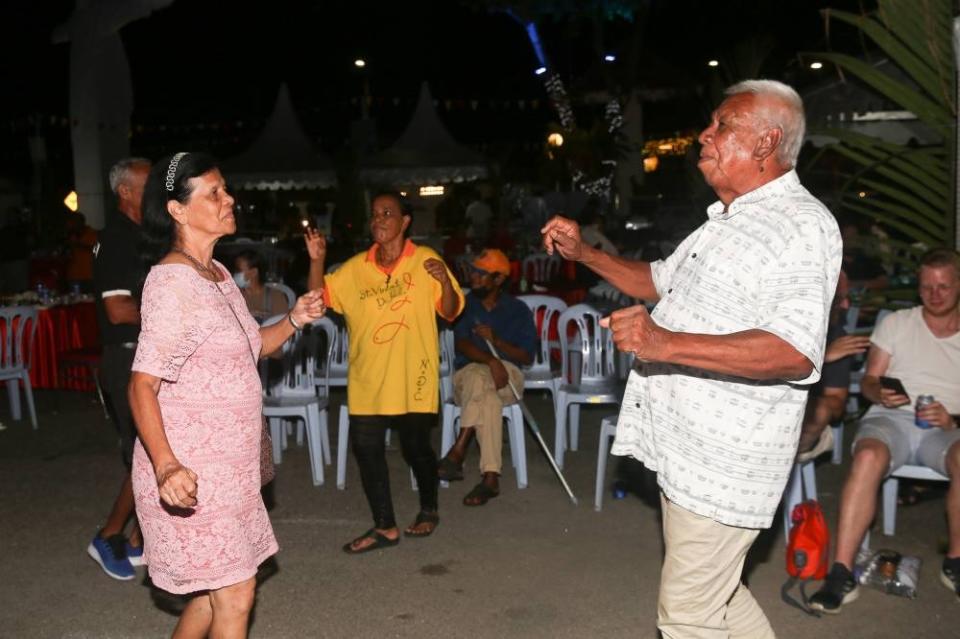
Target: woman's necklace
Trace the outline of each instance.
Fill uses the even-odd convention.
[[[206,266],[190,254],[182,249],[174,246],[171,250],[179,253],[183,255],[192,262],[195,267],[214,281],[220,281],[221,275],[212,269]]]
[[[378,265],[383,268],[390,268],[395,265],[401,256],[400,254],[399,254],[391,260],[387,260],[384,255],[382,248],[378,248],[376,256]],[[386,280],[385,284],[389,287],[392,273],[388,273],[386,276]]]

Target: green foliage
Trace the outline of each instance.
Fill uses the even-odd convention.
[[[905,74],[907,80],[892,75],[856,57],[839,53],[818,53],[817,57],[856,77],[902,109],[913,112],[917,118],[940,136],[940,143],[922,148],[885,142],[881,139],[841,129],[827,129],[820,132],[839,140],[829,148],[846,159],[853,170],[846,173],[840,199],[841,209],[867,216],[912,242],[933,246],[953,243],[955,218],[953,168],[956,108],[955,62],[952,50],[952,0],[879,0],[877,13],[861,15],[829,9],[824,11],[828,26],[832,20],[852,25],[873,42],[887,58]]]

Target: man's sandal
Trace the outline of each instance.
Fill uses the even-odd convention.
[[[414,522],[408,528],[404,530],[404,536],[419,538],[430,536],[435,530],[439,522],[439,517],[437,512],[426,512],[422,511],[417,514]],[[425,530],[417,530],[423,524],[433,524]]]
[[[498,496],[499,492],[492,489],[482,482],[476,485],[463,499],[464,506],[481,506],[486,504],[489,500]]]
[[[464,479],[462,463],[455,462],[447,457],[445,457],[438,463],[438,478],[443,481],[457,481]]]
[[[361,554],[382,548],[386,548],[396,546],[399,542],[399,537],[395,539],[391,539],[372,528],[342,547],[343,551],[349,554]],[[354,545],[366,539],[373,539],[374,543],[358,548],[354,548]]]

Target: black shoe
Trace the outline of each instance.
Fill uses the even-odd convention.
[[[942,583],[948,588],[954,592],[960,602],[960,557],[951,558],[946,556],[942,564],[940,576]]]
[[[838,614],[843,605],[855,601],[859,595],[859,587],[853,575],[846,567],[839,563],[834,563],[822,586],[810,599],[809,604],[812,609],[829,614]]]

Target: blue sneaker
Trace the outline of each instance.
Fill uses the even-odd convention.
[[[127,557],[124,549],[125,539],[123,535],[117,534],[105,539],[97,532],[87,549],[88,553],[101,567],[108,576],[118,580],[131,580],[135,578],[136,574],[134,569]]]
[[[143,566],[143,546],[132,546],[127,539],[124,545],[125,553],[130,564],[135,567]]]

